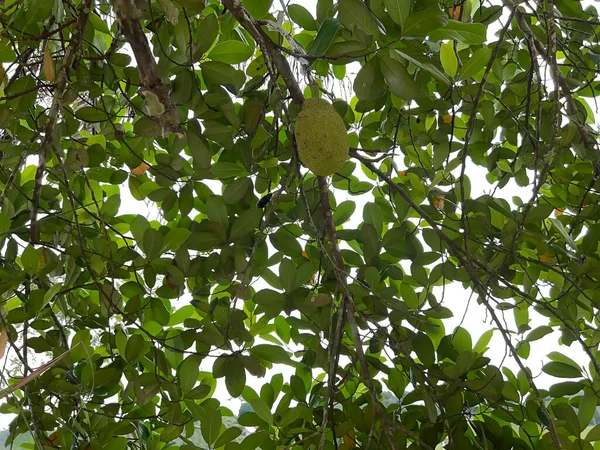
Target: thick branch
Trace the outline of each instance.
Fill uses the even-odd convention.
[[[180,120],[175,106],[171,97],[171,89],[169,85],[164,83],[158,74],[158,69],[157,64],[149,43],[140,22],[141,12],[132,0],[113,0],[113,7],[118,17],[121,26],[121,30],[131,47],[137,63],[141,83],[144,89],[152,95],[156,96],[164,108],[164,112],[158,116],[165,130],[179,132],[180,130]]]
[[[259,23],[250,16],[239,0],[222,0],[223,4],[243,27],[248,31],[259,44],[264,44],[267,54],[264,55],[265,59],[270,57],[289,90],[292,100],[300,106],[304,103],[304,97],[302,91],[287,61],[278,49],[277,46],[265,32],[261,28]]]

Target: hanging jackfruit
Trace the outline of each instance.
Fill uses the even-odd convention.
[[[349,142],[346,129],[343,120],[332,105],[323,99],[315,98],[306,99],[300,112],[297,117],[295,127],[295,135],[299,157],[303,164],[315,174],[321,176],[332,175],[340,169],[349,157]]]

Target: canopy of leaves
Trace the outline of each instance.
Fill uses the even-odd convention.
[[[2,412],[18,414],[10,426],[9,443],[30,434],[38,448],[85,449],[435,449],[591,449],[600,446],[600,427],[590,427],[599,398],[600,212],[600,165],[597,124],[590,103],[600,88],[600,22],[596,8],[580,1],[317,0],[315,4],[246,0],[7,0],[0,2],[0,245],[1,349],[13,362],[4,379]],[[305,96],[329,99],[348,127],[352,158],[331,178],[315,177],[301,165],[294,146],[293,125]],[[556,345],[542,369],[555,383],[543,390],[528,366],[531,343],[545,337]],[[490,329],[475,341],[467,324],[447,331],[445,322],[467,306],[478,310]],[[493,334],[502,341],[517,370],[493,364],[488,349]],[[248,404],[233,427],[226,397],[239,398]],[[565,355],[571,347],[586,354],[584,366]],[[444,296],[450,286],[462,288],[463,297]],[[509,188],[527,195],[505,198]]]

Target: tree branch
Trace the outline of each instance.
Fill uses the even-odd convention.
[[[164,108],[163,112],[157,116],[165,130],[181,133],[179,116],[171,97],[171,86],[163,82],[158,74],[158,67],[146,36],[140,22],[141,12],[132,0],[112,0],[113,8],[120,22],[121,30],[131,47],[137,63],[141,83],[147,95],[155,95]]]
[[[35,176],[35,181],[32,199],[30,234],[31,243],[37,242],[37,218],[39,207],[43,176],[45,172],[47,153],[53,144],[54,134],[59,112],[63,106],[63,99],[66,92],[68,80],[68,71],[72,66],[76,55],[79,51],[83,41],[83,35],[92,6],[93,0],[83,0],[80,8],[75,30],[72,36],[71,43],[66,49],[61,68],[56,81],[52,103],[44,129],[44,139],[40,145],[38,165]]]

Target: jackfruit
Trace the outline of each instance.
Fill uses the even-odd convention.
[[[340,169],[349,157],[349,142],[346,129],[343,120],[332,105],[323,99],[315,98],[306,99],[300,112],[297,117],[295,127],[295,135],[299,157],[303,164],[315,174],[321,176],[332,175]]]

